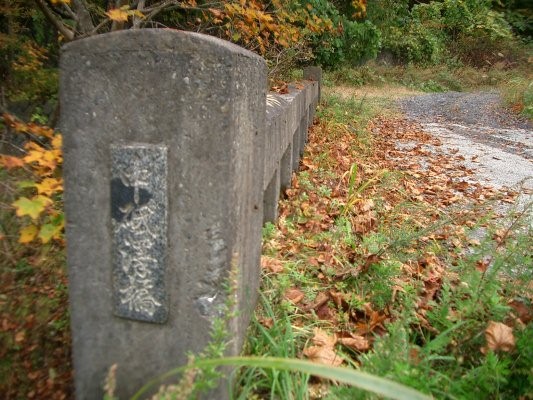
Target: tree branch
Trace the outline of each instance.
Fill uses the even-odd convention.
[[[77,16],[77,30],[83,34],[87,34],[91,32],[95,27],[92,18],[85,0],[71,0],[72,8],[74,12]]]
[[[66,41],[71,41],[75,38],[75,33],[66,26],[61,20],[57,18],[53,11],[49,9],[44,0],[35,0],[36,3],[50,23],[52,23],[61,34],[65,37]]]
[[[136,29],[140,27],[142,20],[143,19],[136,16],[134,16],[133,21],[133,29]],[[137,5],[137,10],[142,13],[144,9],[145,4],[145,0],[139,0],[138,4]]]

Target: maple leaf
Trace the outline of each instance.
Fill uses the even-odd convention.
[[[105,13],[109,18],[110,19],[117,22],[127,22],[130,14],[126,10],[119,8],[117,9],[112,9],[108,11]]]
[[[0,158],[0,162],[5,168],[10,169],[24,166],[24,162],[21,158],[10,156],[4,155]]]
[[[35,238],[37,235],[39,230],[38,229],[35,225],[29,225],[20,229],[19,234],[19,238],[18,242],[22,244],[26,244],[32,242]]]
[[[48,205],[52,204],[52,200],[46,196],[38,195],[30,199],[23,197],[20,198],[11,204],[16,208],[16,215],[20,217],[27,215],[36,220]]]
[[[514,349],[515,345],[515,340],[512,328],[502,323],[490,321],[488,326],[485,332],[485,337],[487,341],[487,345],[488,349],[495,351],[500,351],[509,352]]]
[[[40,183],[35,184],[36,189],[37,187],[38,194],[43,194],[49,196],[57,192],[63,191],[63,185],[61,179],[53,178],[46,178]]]
[[[304,349],[303,354],[309,359],[314,362],[326,365],[336,366],[340,366],[343,362],[342,358],[335,352],[334,347],[337,342],[337,338],[336,335],[331,336],[321,329],[316,327],[314,330],[314,337],[311,339],[314,345]]]
[[[41,228],[38,234],[38,238],[41,239],[42,243],[45,244],[49,242],[52,238],[57,237],[60,232],[61,232],[63,228],[63,224],[57,225],[50,223],[49,223],[41,226]]]
[[[61,150],[62,146],[62,135],[58,134],[54,136],[51,142],[52,146],[52,148],[59,150]]]

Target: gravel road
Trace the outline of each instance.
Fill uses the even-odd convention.
[[[502,107],[500,96],[495,92],[481,92],[469,93],[447,92],[409,97],[400,101],[400,106],[408,118],[419,122],[427,132],[437,136],[443,143],[442,150],[463,155],[465,166],[476,171],[475,178],[497,188],[519,188],[531,199],[533,188],[533,124],[518,117]]]

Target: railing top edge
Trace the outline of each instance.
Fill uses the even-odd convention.
[[[228,41],[212,36],[199,33],[178,30],[167,28],[148,28],[146,29],[133,29],[111,32],[80,39],[67,43],[61,47],[62,52],[81,51],[95,53],[100,53],[110,51],[179,51],[184,43],[191,42],[191,48],[195,45],[201,44],[208,47],[217,48],[228,53],[232,53],[238,56],[254,59],[266,65],[264,58],[246,49]]]

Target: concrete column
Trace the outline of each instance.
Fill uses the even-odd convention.
[[[280,164],[280,184],[281,192],[284,193],[286,189],[290,188],[292,179],[292,158],[293,152],[292,148],[293,144],[289,143],[281,159]]]
[[[263,224],[270,222],[275,223],[277,219],[278,215],[278,204],[280,193],[280,172],[278,168],[274,173],[264,193],[263,202],[263,211],[264,209]]]
[[[322,71],[320,67],[314,66],[307,66],[309,67],[305,67],[303,71],[303,75],[304,79],[318,82],[318,102],[320,101],[321,97],[322,75]]]
[[[76,393],[77,399],[102,399],[104,380],[109,367],[117,362],[117,397],[128,398],[151,378],[186,362],[187,352],[200,352],[210,340],[211,326],[227,296],[224,285],[231,269],[237,268],[236,316],[230,320],[231,344],[227,354],[238,354],[257,297],[263,200],[263,174],[266,89],[266,66],[263,59],[235,45],[207,36],[170,30],[131,30],[92,37],[67,44],[62,50],[60,94],[62,109],[60,128],[64,135],[66,228]]]

